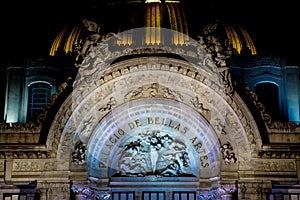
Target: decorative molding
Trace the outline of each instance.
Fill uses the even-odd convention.
[[[51,191],[51,193],[58,192],[69,192],[70,188],[70,184],[69,183],[55,182],[37,182],[37,189],[41,191],[45,191],[48,195]]]
[[[6,159],[10,158],[17,159],[44,159],[55,158],[56,156],[57,155],[53,152],[49,150],[42,151],[38,150],[34,151],[34,150],[25,150],[20,151],[20,149],[16,149],[14,150],[0,150],[0,159]]]
[[[38,126],[40,125],[33,122],[28,122],[24,124],[20,123],[11,123],[1,122],[0,125],[1,134],[5,133],[14,134],[20,133],[24,134],[28,133],[30,134],[39,133],[41,128],[42,127]]]
[[[19,172],[32,171],[48,171],[55,170],[57,165],[55,162],[51,161],[32,160],[14,160],[13,164],[13,168],[12,170],[16,172],[19,171]]]
[[[274,150],[270,149],[271,150],[259,150],[257,154],[258,158],[271,159],[295,159],[300,157],[300,150],[298,149],[292,149],[294,150],[288,149],[290,150],[283,149],[279,150],[275,149]]]

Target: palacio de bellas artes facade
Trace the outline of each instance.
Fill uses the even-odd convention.
[[[233,200],[237,199],[260,200],[300,200],[300,171],[299,66],[286,65],[283,59],[270,56],[260,56],[249,34],[243,27],[218,20],[206,23],[199,32],[191,31],[183,5],[178,1],[164,1],[156,1],[116,3],[107,5],[106,11],[114,16],[109,23],[103,23],[103,18],[93,15],[83,18],[75,25],[60,32],[53,42],[48,59],[29,60],[23,67],[7,65],[1,78],[5,81],[3,120],[0,124],[0,200],[176,200]],[[121,8],[123,12],[119,16],[111,10]]]

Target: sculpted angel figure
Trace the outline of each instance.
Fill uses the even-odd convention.
[[[82,81],[89,76],[90,76],[100,69],[101,71],[105,67],[106,61],[111,55],[111,53],[109,49],[109,45],[107,41],[113,36],[118,39],[118,36],[114,33],[109,33],[105,35],[100,35],[100,26],[95,22],[91,21],[87,19],[83,19],[82,23],[86,29],[87,33],[87,36],[84,43],[82,39],[77,41],[75,47],[76,45],[77,56],[75,60],[75,67],[79,68],[78,73],[76,80],[72,85],[75,85]]]

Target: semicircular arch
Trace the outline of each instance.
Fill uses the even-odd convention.
[[[59,149],[57,157],[61,160],[70,160],[72,156],[72,150],[78,141],[86,144],[90,153],[95,154],[96,150],[91,150],[98,147],[94,145],[91,149],[91,138],[98,134],[98,130],[99,124],[108,120],[108,116],[115,116],[119,112],[117,108],[121,107],[127,115],[130,109],[134,108],[134,102],[144,102],[141,100],[147,100],[145,105],[154,100],[163,101],[165,106],[172,105],[172,102],[177,102],[177,105],[172,107],[180,110],[185,113],[185,117],[196,115],[204,122],[197,125],[199,127],[205,124],[213,134],[204,136],[201,140],[205,141],[209,141],[213,138],[212,145],[216,154],[208,158],[213,165],[220,170],[226,166],[223,161],[223,157],[221,148],[223,144],[227,145],[230,144],[235,153],[236,159],[244,160],[249,159],[253,148],[250,140],[258,140],[254,134],[256,130],[251,127],[256,124],[248,124],[246,119],[252,116],[241,114],[247,107],[235,107],[236,110],[233,109],[234,105],[240,105],[239,98],[235,95],[228,100],[228,96],[221,96],[217,86],[216,88],[208,79],[204,81],[173,70],[171,66],[168,70],[161,71],[161,68],[149,70],[143,67],[143,59],[139,59],[140,66],[136,67],[136,61],[126,61],[126,70],[132,64],[136,68],[121,75],[107,79],[86,95],[84,91],[75,91],[72,95],[73,102],[70,106],[73,110],[63,130],[62,137],[58,149]],[[164,61],[178,66],[178,60],[167,58],[160,58],[158,64],[156,59],[151,60],[157,65],[164,66]],[[189,66],[180,61],[181,69]],[[80,101],[74,103],[74,98],[77,94]],[[127,144],[128,140],[123,141],[121,146]],[[149,64],[150,60],[145,58],[144,62]],[[232,164],[238,169],[238,162]],[[199,134],[205,129],[200,129]]]
[[[82,70],[80,75],[88,75],[88,77],[79,76],[73,91],[59,111],[56,117],[57,123],[52,124],[48,137],[47,144],[57,150],[57,158],[65,168],[89,171],[90,175],[105,176],[120,173],[120,164],[115,161],[122,158],[116,155],[121,152],[119,148],[128,145],[133,141],[125,137],[121,139],[116,147],[111,147],[106,165],[113,168],[98,174],[101,165],[99,152],[104,152],[106,140],[102,140],[98,143],[94,141],[104,136],[103,131],[110,135],[115,132],[102,127],[108,122],[113,125],[112,118],[128,124],[128,120],[136,121],[130,118],[128,112],[132,109],[141,112],[133,103],[147,106],[142,109],[147,110],[149,105],[153,106],[153,115],[159,115],[154,110],[160,110],[159,105],[166,106],[165,110],[174,114],[167,113],[168,120],[180,121],[173,116],[181,114],[185,118],[195,122],[193,131],[196,141],[200,141],[206,154],[196,154],[197,148],[191,141],[189,137],[182,137],[181,145],[191,147],[189,153],[194,167],[197,158],[200,166],[203,158],[208,159],[207,163],[216,168],[216,170],[203,177],[210,177],[219,176],[220,171],[237,171],[241,165],[244,169],[248,167],[244,163],[251,159],[251,153],[256,151],[261,144],[261,140],[255,123],[247,107],[236,93],[226,94],[226,87],[223,82],[220,73],[225,69],[219,69],[214,63],[211,56],[201,46],[196,48],[198,52],[197,54],[180,49],[174,51],[186,55],[183,60],[162,55],[158,56],[135,56],[109,63],[93,54],[84,61],[85,67],[93,69],[86,71]],[[83,155],[83,162],[78,163],[74,162],[74,151],[78,144],[83,144],[87,149],[87,156]],[[174,139],[181,135],[183,130],[164,129],[163,135]],[[190,171],[196,176],[201,177],[206,164],[204,161],[203,168],[192,167]],[[144,139],[136,137],[145,130],[137,128],[138,132],[130,132],[128,136],[142,140]],[[131,50],[133,54],[138,55],[141,50],[136,52]],[[186,58],[193,57],[192,61]],[[94,69],[99,65],[99,70]]]

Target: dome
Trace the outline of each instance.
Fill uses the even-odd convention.
[[[257,53],[255,46],[250,36],[246,30],[242,26],[225,22],[218,20],[215,21],[210,23],[205,26],[203,30],[203,35],[206,39],[207,37],[205,36],[213,36],[219,38],[224,41],[222,43],[227,42],[223,40],[228,40],[228,41],[237,52],[239,54],[240,54],[242,50],[250,50],[250,51],[252,55],[256,55]]]
[[[210,37],[218,38],[226,47],[229,42],[239,55],[243,49],[249,50],[253,56],[257,53],[253,42],[247,31],[241,26],[228,23],[219,20],[207,23],[203,26],[200,22],[191,24],[189,19],[192,15],[186,15],[185,5],[177,1],[166,0],[162,2],[159,0],[133,1],[110,1],[104,5],[100,5],[94,6],[90,12],[84,16],[82,21],[74,25],[68,25],[58,34],[53,43],[49,54],[53,57],[57,52],[62,51],[69,55],[76,51],[76,44],[84,41],[89,36],[84,27],[91,26],[97,26],[98,30],[94,30],[102,34],[115,33],[120,35],[115,45],[131,45],[138,40],[143,44],[162,45],[166,42],[170,42],[174,45],[183,45],[186,41],[188,37],[194,37],[203,36],[209,44]],[[134,28],[149,27],[142,36],[138,36],[134,35]],[[166,28],[174,31],[174,34],[170,36],[165,36],[159,28]],[[196,31],[190,26],[202,26],[202,32]],[[119,34],[125,31],[127,34]],[[155,26],[155,30],[150,28]],[[131,34],[128,30],[132,30]]]
[[[102,35],[109,32],[120,33],[132,29],[144,27],[167,28],[183,34],[173,35],[172,40],[175,45],[184,43],[187,35],[189,34],[185,13],[181,4],[177,1],[167,1],[164,3],[155,0],[151,1],[150,0],[145,2],[135,1],[127,1],[126,3],[118,2],[107,4],[105,8],[107,14],[103,16],[101,11],[93,11],[100,14],[87,14],[84,18],[88,20],[96,22],[101,27],[100,31]],[[84,36],[82,29],[84,24],[78,24],[72,27],[69,26],[62,30],[55,39],[51,48],[50,53],[53,56],[57,50],[62,49],[68,54],[73,52],[74,48],[74,44],[80,37]],[[154,32],[150,31],[145,33],[144,43],[155,44],[160,44],[164,38],[159,31]],[[132,41],[132,35],[122,35],[118,42],[119,45],[131,45]]]

